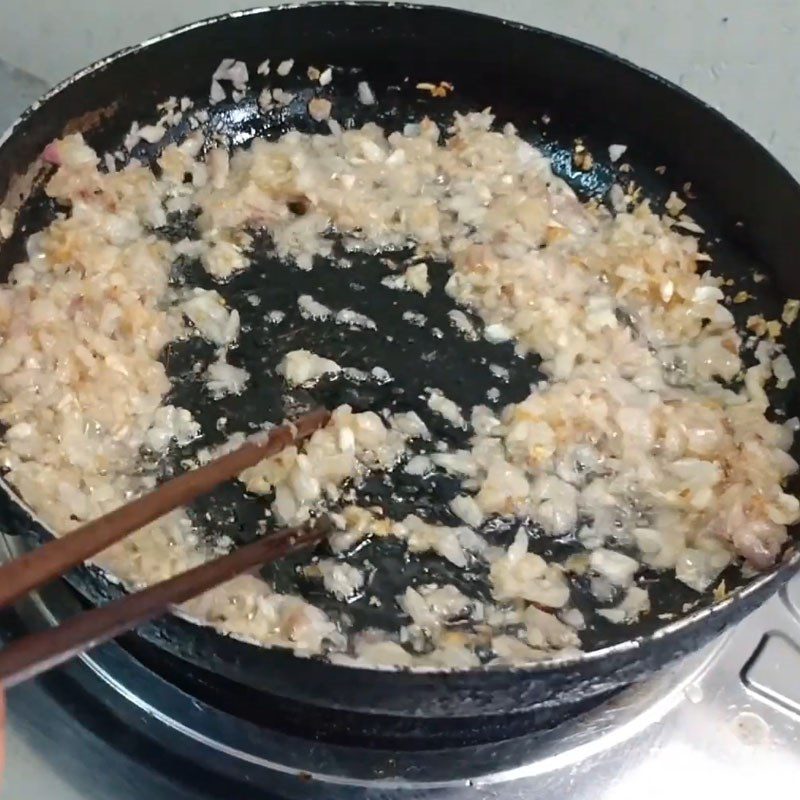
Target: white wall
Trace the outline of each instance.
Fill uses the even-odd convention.
[[[488,12],[566,34],[602,46],[675,81],[722,110],[771,148],[795,173],[800,176],[800,0],[459,0],[449,0],[450,5]],[[220,0],[0,0],[0,58],[53,82],[104,54],[185,22],[255,4]]]

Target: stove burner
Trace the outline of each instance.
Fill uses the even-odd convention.
[[[148,800],[231,797],[266,798],[416,798],[463,794],[474,800],[545,800],[569,785],[573,798],[597,797],[598,780],[608,787],[622,776],[633,776],[636,763],[650,771],[690,749],[720,780],[720,746],[725,757],[745,746],[749,749],[725,768],[725,776],[745,763],[750,776],[755,755],[774,758],[777,751],[794,776],[800,776],[800,711],[796,706],[796,690],[775,684],[775,671],[767,657],[778,646],[782,655],[795,654],[800,672],[800,651],[797,647],[800,598],[797,581],[755,615],[768,623],[744,623],[727,636],[654,678],[587,706],[573,706],[556,714],[526,714],[459,720],[398,719],[375,715],[332,712],[253,692],[188,664],[133,636],[97,649],[92,654],[11,693],[10,712],[15,735],[21,731],[84,796],[96,796],[100,780],[104,800],[125,800],[146,795]],[[0,616],[0,637],[8,639],[52,623],[76,610],[79,602],[65,584],[56,584]],[[674,783],[683,768],[678,763],[663,780]]]
[[[570,720],[589,713],[618,693],[616,689],[599,696],[530,712],[463,718],[406,717],[332,710],[260,692],[205,670],[167,653],[136,636],[127,636],[120,643],[142,665],[170,684],[192,696],[208,708],[237,718],[259,727],[266,735],[277,733],[341,746],[383,750],[425,751],[445,748],[463,748],[483,744],[494,744],[524,737],[529,741],[550,737],[556,728]],[[528,750],[518,756],[525,760]],[[496,762],[486,768],[498,768]]]
[[[683,668],[684,682],[676,682],[672,673],[608,698],[565,706],[537,715],[525,714],[457,720],[399,718],[320,709],[256,692],[189,664],[132,635],[103,647],[66,669],[95,697],[99,694],[114,712],[125,718],[131,713],[160,722],[158,739],[202,748],[207,759],[297,775],[311,775],[316,781],[360,785],[388,782],[410,788],[481,779],[494,781],[506,773],[552,758],[562,759],[586,746],[602,747],[601,740],[610,733],[622,731],[644,713],[674,702],[682,687],[713,656],[706,653]],[[66,585],[54,586],[27,604],[28,615],[56,618],[65,615],[64,606],[78,603]],[[18,617],[15,625],[6,620],[3,629],[24,628],[24,619]],[[53,686],[55,675],[46,682]]]

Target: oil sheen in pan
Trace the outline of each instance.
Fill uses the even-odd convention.
[[[345,402],[360,410],[415,411],[427,422],[436,439],[456,448],[467,446],[470,433],[448,423],[427,408],[425,389],[434,386],[466,410],[482,402],[497,409],[528,396],[531,384],[543,378],[536,356],[517,357],[512,343],[490,344],[482,338],[470,342],[452,326],[447,313],[457,307],[442,289],[449,275],[448,264],[429,264],[432,291],[426,296],[393,290],[380,283],[391,272],[385,261],[402,262],[411,252],[354,254],[339,248],[332,258],[318,257],[313,271],[304,271],[273,257],[267,235],[256,235],[251,266],[221,286],[209,279],[198,263],[183,263],[175,279],[217,289],[242,318],[242,336],[230,362],[249,371],[252,380],[243,394],[210,404],[196,376],[214,357],[211,345],[195,338],[170,345],[167,364],[175,387],[169,401],[191,410],[211,440],[224,441],[226,431],[246,430],[249,425],[321,403],[331,408]],[[297,567],[302,557],[265,570],[280,591],[298,592],[355,631],[375,626],[397,631],[399,613],[395,599],[408,585],[452,583],[471,598],[490,600],[485,567],[478,565],[463,570],[438,557],[408,553],[403,545],[390,539],[360,542],[346,559],[370,575],[367,592],[347,604],[323,591],[318,583],[304,579]],[[429,115],[446,129],[454,112],[475,109],[462,96],[426,102],[413,85],[380,88],[381,105],[366,107],[357,101],[356,83],[366,77],[359,70],[337,71],[330,93],[336,118],[349,127],[374,121],[391,131]],[[415,512],[429,521],[452,525],[461,524],[447,506],[460,487],[457,480],[442,473],[411,477],[400,466],[387,474],[373,474],[351,497],[360,505],[380,505],[394,520]],[[251,99],[228,108],[210,107],[213,130],[242,145],[246,135],[277,136],[289,129],[327,133],[327,125],[310,119],[305,111],[311,94],[302,64],[286,82],[295,99],[287,107],[262,114]],[[572,137],[552,121],[530,125],[522,134],[550,154],[555,168],[583,198],[603,198],[614,181],[627,178],[600,157],[589,171],[574,166]],[[252,498],[234,483],[195,504],[194,515],[200,527],[242,543],[255,534],[263,512],[263,500]],[[353,381],[343,373],[304,390],[288,391],[275,369],[285,353],[302,347],[367,373],[376,365],[387,370],[393,381]],[[616,626],[593,613],[598,606],[586,580],[574,579],[574,602],[592,623],[582,635],[585,647],[592,649],[649,628],[649,618],[632,626]],[[653,617],[698,604],[698,595],[668,573],[644,575],[653,600]],[[377,322],[377,331],[302,317],[296,300],[305,293],[333,310],[351,308]],[[573,534],[561,538],[533,535],[531,548],[548,559],[560,561],[583,549]],[[519,523],[493,520],[483,528],[491,543],[508,546]],[[174,229],[162,233],[179,237],[193,232],[191,218],[175,221]],[[654,196],[663,198],[671,183],[653,172]],[[740,573],[733,567],[726,576],[727,586],[735,586]],[[501,381],[488,365],[500,365],[510,377]],[[467,312],[475,329],[482,331],[482,321]],[[269,321],[273,308],[284,313],[280,321]],[[408,324],[409,310],[424,324]],[[221,417],[227,420],[222,432],[214,422]],[[591,141],[583,136],[584,146],[591,150]]]

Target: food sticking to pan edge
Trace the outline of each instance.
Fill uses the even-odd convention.
[[[443,450],[418,414],[340,408],[299,452],[293,447],[240,475],[247,492],[272,497],[264,517],[270,526],[296,524],[327,507],[338,530],[329,538],[332,555],[304,565],[304,571],[342,601],[369,592],[368,574],[336,557],[366,537],[394,537],[413,553],[430,552],[460,568],[479,560],[488,566],[492,602],[469,599],[454,585],[409,585],[396,601],[408,620],[395,631],[350,631],[301,597],[277,592],[261,577],[245,575],[185,605],[181,613],[248,641],[363,665],[468,668],[485,662],[519,664],[576,653],[586,618],[570,604],[570,576],[586,575],[599,602],[619,594],[619,604],[596,612],[622,626],[649,612],[648,591],[635,580],[642,566],[669,571],[700,593],[738,558],[749,571],[771,567],[798,517],[798,501],[781,487],[797,466],[788,453],[798,421],[769,422],[768,383],[784,387],[795,375],[780,343],[781,325],[794,323],[799,303],[788,300],[781,322],[754,317],[739,331],[726,304],[741,299],[714,272],[695,235],[702,232],[673,193],[662,216],[615,184],[606,204],[580,201],[540,152],[485,110],[455,116],[447,132],[428,118],[387,135],[376,123],[344,130],[329,99],[312,97],[307,113],[330,128],[326,136],[288,132],[275,142],[256,138],[246,150],[220,144],[204,153],[208,113],[186,99],[166,101],[157,124],[132,127],[121,151],[98,156],[77,133],[50,144],[43,156],[56,167],[46,193],[70,210],[28,240],[28,261],[16,265],[0,294],[0,419],[6,426],[1,455],[9,482],[56,533],[62,534],[155,484],[158,461],[174,443],[185,444],[203,435],[189,411],[163,402],[171,386],[161,359],[166,344],[183,336],[202,336],[218,349],[203,379],[212,399],[242,391],[252,376],[226,359],[240,336],[239,315],[213,290],[170,284],[173,263],[180,257],[196,259],[220,283],[247,267],[253,230],[266,230],[287,268],[311,269],[316,256],[332,256],[334,231],[347,251],[377,253],[413,247],[413,255],[382,282],[398,292],[432,292],[428,271],[451,264],[446,293],[483,320],[482,332],[459,310],[449,316],[463,337],[514,342],[519,354],[537,353],[548,379],[531,387],[531,395],[496,414],[486,405],[462,409],[433,385],[426,390],[429,410],[471,433],[470,448]],[[340,502],[343,488],[396,464],[413,476],[442,470],[461,479],[462,491],[450,504],[459,526],[433,525],[413,514],[400,519]],[[215,555],[182,510],[105,552],[97,562],[132,587],[160,581]],[[335,353],[289,352],[277,369],[288,386],[306,385],[326,375],[359,373]],[[326,321],[375,332],[380,321],[302,295],[297,302],[308,325]],[[243,99],[250,83],[246,64],[229,58],[213,75],[209,103]],[[585,551],[557,564],[529,551],[529,536],[563,536],[575,530]],[[126,155],[141,140],[156,144],[184,117],[195,132],[163,148],[155,169]],[[199,237],[170,242],[153,233],[172,216],[196,211]],[[497,516],[524,521],[509,548],[492,545],[480,530]],[[265,88],[258,99],[264,111],[295,99],[282,88]],[[322,88],[335,79],[334,69],[308,67],[308,80]],[[286,75],[300,64],[259,64],[259,76]],[[418,85],[419,91],[442,97],[454,88],[445,82]],[[368,108],[376,99],[367,81],[358,84],[358,100]],[[0,210],[0,236],[10,236],[14,218]],[[575,165],[591,165],[592,154],[577,146]],[[371,378],[392,381],[384,366],[375,363]],[[423,440],[423,452],[408,453],[411,440]],[[426,321],[408,311],[410,325]]]

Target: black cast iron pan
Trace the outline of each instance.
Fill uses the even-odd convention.
[[[224,57],[245,60],[252,74],[263,59],[295,58],[296,70],[279,84],[290,91],[307,89],[306,65],[336,65],[336,78],[323,92],[334,101],[335,117],[360,124],[371,118],[392,129],[426,114],[443,123],[456,111],[492,107],[500,123],[508,121],[552,155],[555,168],[584,196],[603,196],[618,175],[604,156],[610,143],[626,143],[632,178],[657,202],[689,180],[697,197],[689,210],[708,232],[704,244],[714,256],[714,272],[733,278],[757,298],[735,312],[778,317],[785,298],[800,295],[800,249],[795,224],[800,212],[800,188],[763,148],[722,116],[674,86],[608,54],[552,34],[482,16],[438,8],[362,3],[301,6],[241,13],[201,22],[112,56],[69,79],[23,115],[0,144],[0,195],[22,206],[20,231],[0,251],[2,276],[23,256],[23,237],[50,220],[55,210],[43,195],[41,152],[49,140],[78,129],[98,151],[116,150],[133,120],[154,120],[156,102],[188,95],[199,106],[207,103],[210,76]],[[240,310],[245,334],[231,359],[254,375],[247,393],[212,405],[203,399],[192,367],[212,359],[211,349],[195,339],[170,346],[168,364],[175,386],[171,402],[190,408],[204,425],[206,445],[222,439],[216,419],[228,417],[228,433],[313,402],[417,410],[454,444],[461,434],[431,418],[419,396],[424,386],[436,386],[465,407],[484,402],[491,386],[501,390],[495,406],[522,399],[537,376],[536,358],[516,359],[510,346],[467,342],[454,333],[445,316],[452,307],[442,292],[402,297],[379,284],[387,269],[374,257],[354,258],[347,270],[321,264],[310,273],[276,264],[266,249],[257,247],[253,267],[217,289]],[[776,591],[799,562],[793,544],[771,572],[745,580],[737,568],[724,575],[733,595],[716,604],[710,592],[700,597],[668,575],[642,573],[638,579],[649,586],[654,611],[634,626],[614,626],[595,616],[583,637],[585,654],[570,661],[519,668],[487,668],[451,674],[355,669],[250,646],[171,616],[140,630],[138,642],[154,664],[162,650],[207,684],[217,680],[231,692],[258,698],[266,694],[313,708],[410,719],[473,718],[522,712],[546,720],[550,709],[577,709],[698,648]],[[280,588],[298,589],[357,627],[397,623],[393,596],[408,581],[449,580],[476,597],[486,591],[480,572],[458,574],[433,556],[409,559],[400,546],[366,544],[350,557],[382,567],[374,588],[390,612],[357,602],[343,609],[287,566],[273,575]],[[338,380],[286,398],[273,371],[284,352],[302,346],[357,367],[385,366],[397,379],[394,385],[351,385]],[[306,114],[307,93],[284,109],[260,113],[252,92],[244,100],[210,107],[211,127],[240,145],[256,135],[278,136],[287,129],[320,130]],[[444,503],[455,489],[444,476],[410,482],[378,474],[359,491],[360,499],[383,503],[395,517],[413,509],[432,519],[452,523]],[[232,484],[192,509],[212,535],[228,534],[241,543],[251,536],[264,507]],[[296,313],[296,297],[307,292],[334,308],[352,307],[380,321],[379,335],[306,323]],[[48,535],[19,504],[4,496],[0,508],[4,529],[36,543]],[[115,595],[121,590],[95,569],[78,569],[68,580],[90,604]],[[598,161],[590,172],[575,171],[570,155],[575,138],[581,136]],[[572,539],[535,538],[534,547],[553,558],[564,558],[576,547]],[[456,90],[448,98],[431,98],[414,89],[419,80],[455,83]],[[357,81],[368,80],[379,99],[376,107],[364,108],[355,99]],[[196,264],[185,263],[176,270],[176,279],[212,285]],[[773,401],[789,417],[797,412],[797,398],[791,390]],[[430,324],[414,329],[401,316],[409,307],[425,313]],[[511,380],[499,383],[488,371],[489,362],[509,367]],[[192,219],[182,219],[159,235],[191,234]],[[576,581],[575,602],[590,612],[596,604]],[[266,325],[263,315],[273,308],[288,312],[281,325]],[[797,365],[797,338],[789,333],[786,352]],[[155,149],[143,144],[133,155],[150,158]],[[502,543],[510,534],[500,526],[490,536]],[[177,466],[188,451],[172,453],[171,464]],[[432,271],[439,290],[445,268]],[[756,285],[753,270],[770,276]]]

